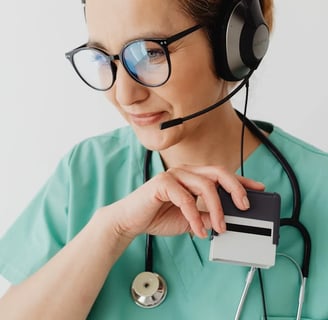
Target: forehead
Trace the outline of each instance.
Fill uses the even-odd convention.
[[[168,36],[174,33],[192,25],[192,20],[183,13],[179,6],[179,0],[87,0],[86,5],[86,18],[90,40],[110,46],[118,46],[123,44],[128,41],[141,37]]]

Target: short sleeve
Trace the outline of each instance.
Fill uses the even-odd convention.
[[[67,217],[67,208],[69,188],[68,177],[68,167],[69,156],[67,155],[58,165],[54,173],[28,206],[4,235],[0,240],[0,273],[10,282],[15,284],[20,282],[36,271],[43,265],[65,245],[66,239]]]
[[[13,284],[19,283],[37,271],[81,231],[94,215],[98,208],[108,205],[124,197],[142,184],[142,169],[144,150],[129,127],[123,127],[111,132],[97,136],[88,138],[74,146],[70,152],[60,161],[56,169],[44,186],[28,206],[0,240],[0,274]]]

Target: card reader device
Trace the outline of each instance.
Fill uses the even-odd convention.
[[[213,261],[229,263],[262,268],[269,268],[275,264],[276,248],[278,244],[279,237],[280,217],[280,197],[278,193],[263,192],[259,191],[247,190],[247,194],[250,204],[250,208],[245,211],[239,210],[234,204],[231,198],[231,195],[221,188],[218,188],[218,193],[220,197],[225,216],[225,220],[227,228],[226,232],[219,234],[213,230],[211,236],[209,260]]]

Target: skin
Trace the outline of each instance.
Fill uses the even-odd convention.
[[[186,122],[182,125],[160,131],[159,124],[164,121],[187,115],[200,110],[214,103],[227,94],[228,85],[214,74],[210,48],[203,30],[201,29],[174,43],[169,46],[172,68],[172,73],[168,82],[159,88],[147,88],[134,81],[126,72],[120,62],[117,62],[117,79],[112,89],[106,92],[106,96],[133,128],[142,144],[153,150],[159,150],[167,167],[176,167],[182,164],[201,165],[223,165],[233,173],[240,165],[239,153],[241,124],[234,112],[229,102],[208,114]],[[167,37],[196,24],[191,18],[183,15],[179,9],[175,1],[110,1],[96,0],[87,5],[87,17],[89,33],[89,42],[98,44],[107,51],[111,53],[118,53],[124,44],[133,39],[158,36]],[[246,157],[255,149],[259,142],[247,133],[245,151]],[[124,12],[124,15],[117,15],[116,12]],[[196,158],[194,150],[198,150]],[[113,25],[118,27],[112,30]]]
[[[243,210],[249,207],[245,187],[260,190],[264,188],[262,184],[234,175],[235,170],[239,167],[240,137],[241,124],[229,103],[208,114],[164,131],[158,130],[160,122],[192,113],[215,102],[226,94],[228,85],[214,75],[210,49],[203,31],[199,30],[171,45],[172,75],[167,84],[157,88],[147,88],[132,80],[118,61],[117,83],[105,95],[132,127],[141,143],[150,149],[159,151],[167,170],[153,178],[126,197],[117,202],[99,209],[81,232],[42,268],[21,284],[12,287],[0,301],[0,319],[85,319],[89,312],[112,266],[135,237],[143,233],[158,235],[174,235],[191,232],[200,237],[207,237],[206,229],[213,228],[220,233],[225,230],[224,216],[216,190],[217,185],[221,185],[231,194],[236,206]],[[136,38],[151,37],[167,37],[195,24],[190,18],[183,15],[175,1],[149,0],[92,0],[87,3],[87,21],[89,32],[89,40],[111,53],[118,53],[125,43]],[[246,131],[245,158],[258,146],[259,142]]]
[[[245,192],[232,173],[240,166],[240,136],[241,124],[229,103],[210,113],[194,119],[179,126],[164,130],[159,130],[160,123],[164,121],[192,113],[214,103],[226,95],[228,85],[214,74],[210,47],[204,31],[200,29],[169,46],[172,69],[170,80],[162,86],[155,88],[148,88],[134,81],[127,73],[120,62],[117,62],[117,79],[113,87],[105,93],[109,101],[113,104],[132,127],[141,143],[151,150],[158,150],[168,170],[163,176],[176,175],[181,188],[181,177],[189,176],[190,182],[210,179],[212,183],[210,197],[205,200],[203,191],[193,189],[183,181],[184,187],[189,194],[199,196],[202,208],[211,213],[212,222],[205,218],[205,222],[202,226],[197,212],[192,213],[197,221],[195,229],[208,228],[212,224],[221,231],[225,228],[222,211],[216,195],[215,184],[222,183],[227,175],[227,190],[231,192],[239,208],[245,209]],[[176,1],[113,1],[95,0],[87,6],[87,17],[90,43],[96,43],[110,53],[118,53],[124,44],[134,39],[159,36],[168,37],[196,24],[193,20],[182,13]],[[257,146],[258,141],[247,132],[245,151],[246,158]],[[206,170],[206,174],[192,166],[213,166]],[[161,201],[173,200],[168,197],[160,197]],[[112,25],[121,26],[112,31]],[[176,174],[179,168],[185,172]],[[115,13],[124,12],[123,16]]]

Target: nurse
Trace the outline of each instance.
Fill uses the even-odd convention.
[[[82,80],[95,89],[101,90],[127,121],[129,126],[84,141],[77,145],[62,159],[54,173],[0,242],[0,273],[14,284],[0,301],[0,319],[7,319],[198,319],[233,319],[248,270],[244,267],[208,262],[209,232],[212,228],[219,233],[225,232],[224,215],[217,192],[218,185],[231,194],[234,203],[242,211],[250,207],[245,188],[278,192],[282,198],[281,217],[289,217],[292,211],[292,195],[288,179],[276,160],[250,131],[245,130],[243,160],[247,178],[240,176],[240,151],[242,123],[229,101],[209,113],[164,130],[159,129],[161,123],[194,113],[224,98],[236,84],[220,78],[220,61],[213,42],[216,24],[233,1],[159,0],[87,0],[85,9],[89,36],[88,43],[66,54]],[[328,319],[328,310],[321,283],[327,283],[328,253],[322,249],[326,234],[325,225],[328,221],[326,198],[321,190],[328,190],[327,155],[267,123],[258,123],[261,129],[289,160],[297,174],[302,190],[301,219],[310,231],[314,250],[306,300],[303,309],[304,319]],[[265,305],[270,319],[295,319],[299,281],[295,266],[282,257],[277,258],[276,266],[264,274],[266,304],[263,304],[259,282],[254,280],[243,311],[243,319],[261,319]],[[152,270],[161,277],[141,280],[145,289],[163,285],[163,302],[152,308],[144,308],[136,303],[135,292],[140,293],[135,278],[145,270],[145,234],[152,234]],[[297,261],[301,260],[302,244],[299,234],[282,230],[279,249],[286,251]],[[260,4],[267,26],[272,27],[272,0],[261,0]],[[146,169],[150,178],[145,180],[144,161],[146,153],[149,159]]]

